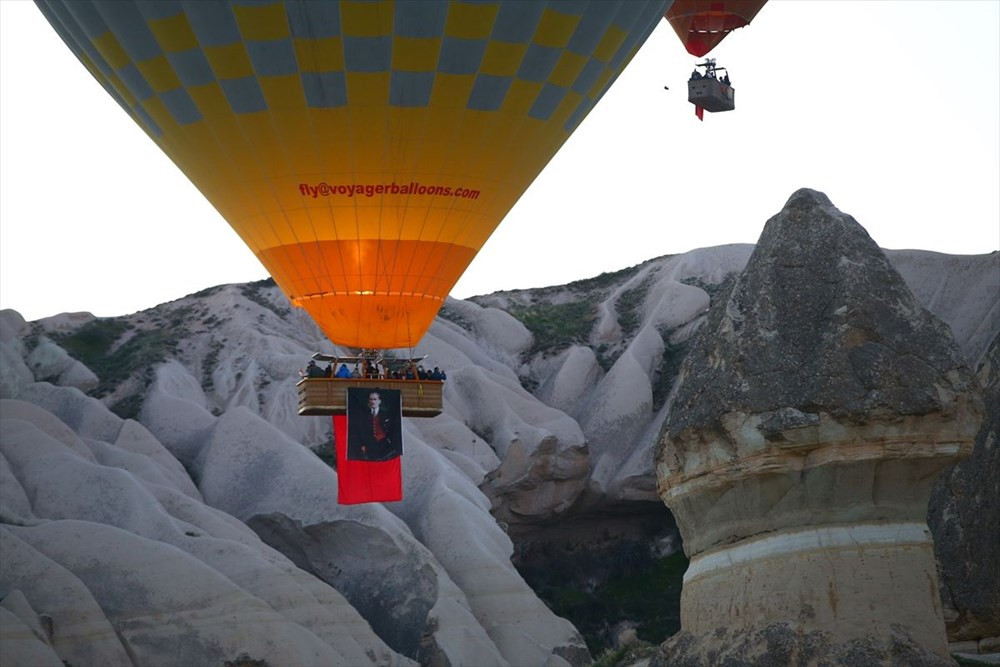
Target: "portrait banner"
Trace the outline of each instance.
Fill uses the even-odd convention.
[[[333,417],[337,456],[338,488],[338,503],[343,504],[398,501],[402,499],[402,481],[401,470],[402,436],[401,420],[402,416],[401,395],[400,390],[359,388],[347,389],[347,415]]]

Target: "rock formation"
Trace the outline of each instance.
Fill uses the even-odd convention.
[[[933,490],[929,507],[928,522],[935,539],[935,552],[938,563],[945,620],[953,652],[982,653],[1000,653],[1000,551],[997,547],[1000,542],[1000,336],[996,336],[977,373],[983,392],[985,417],[970,457],[941,474]]]
[[[473,465],[481,445],[467,449],[473,434],[465,427],[440,419],[437,432],[458,442],[469,473],[428,445],[407,421],[406,507],[337,505],[337,473],[302,445],[331,420],[296,417],[294,376],[311,349],[268,333],[267,308],[254,313],[225,289],[204,298],[213,299],[214,325],[204,338],[192,332],[199,320],[182,321],[171,332],[185,342],[167,341],[174,358],[136,367],[138,376],[149,381],[134,419],[124,419],[75,387],[36,381],[48,367],[25,363],[40,346],[54,349],[55,342],[31,338],[27,324],[13,310],[0,313],[0,345],[4,379],[0,403],[0,608],[0,665],[120,664],[243,664],[299,665],[534,664],[567,667],[591,662],[583,639],[570,623],[552,614],[511,565],[512,543],[489,513],[489,503],[475,486],[485,473]],[[540,434],[527,432],[534,416],[526,413],[520,420],[526,442]],[[145,313],[146,326],[159,326],[159,315]],[[138,362],[127,354],[111,358],[122,365]],[[218,321],[232,303],[231,318]],[[488,468],[498,459],[481,456]]]
[[[794,192],[781,212],[769,220],[743,273],[713,306],[682,367],[656,459],[660,494],[677,520],[690,560],[681,599],[682,632],[664,645],[664,664],[707,664],[727,655],[754,664],[754,657],[805,665],[827,660],[839,664],[944,664],[948,655],[931,538],[925,520],[930,489],[940,471],[969,454],[982,416],[975,382],[946,325],[925,310],[862,227],[815,190]]]
[[[448,303],[416,351],[449,372],[442,416],[405,422],[404,501],[370,508],[336,505],[336,472],[314,454],[332,446],[330,419],[297,416],[294,381],[308,354],[338,351],[269,281],[214,287],[134,314],[105,318],[75,312],[28,323],[13,310],[0,311],[0,399],[0,459],[0,665],[163,663],[180,642],[210,662],[293,664],[316,661],[362,664],[584,665],[590,658],[577,630],[541,602],[519,574],[545,570],[544,552],[587,587],[640,557],[664,558],[680,543],[673,520],[657,493],[653,454],[678,368],[708,311],[748,262],[753,245],[728,245],[654,259],[635,267],[562,286],[507,292]],[[1000,330],[1000,253],[961,257],[921,251],[886,251],[919,301],[949,324],[968,362],[977,362]],[[966,465],[944,490],[941,502],[963,498],[958,512],[942,504],[947,547],[940,555],[949,618],[981,620],[1000,606],[979,581],[1000,552],[981,537],[974,513],[990,496]],[[610,637],[639,619],[610,617]],[[786,647],[789,634],[769,626],[769,642]],[[265,624],[269,635],[243,633],[243,625]],[[173,590],[170,581],[187,579],[200,585]],[[134,560],[134,553],[155,559],[156,568]],[[996,446],[986,444],[986,462],[995,461]],[[127,590],[113,574],[129,572]],[[165,619],[153,628],[142,617]]]

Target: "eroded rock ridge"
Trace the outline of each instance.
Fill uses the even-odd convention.
[[[932,540],[926,522],[928,496],[938,472],[970,454],[983,412],[975,380],[945,324],[921,306],[876,244],[853,218],[838,211],[823,193],[799,189],[766,225],[746,268],[714,305],[683,364],[657,455],[658,491],[676,517],[690,561],[681,598],[682,634],[667,643],[667,656],[681,664],[740,645],[745,655],[776,655],[772,643],[780,639],[798,664],[863,655],[855,664],[892,664],[892,647],[907,646],[909,665],[946,662],[948,649],[938,590]]]

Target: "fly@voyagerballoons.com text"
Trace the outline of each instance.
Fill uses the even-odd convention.
[[[355,195],[370,197],[381,194],[404,195],[435,195],[456,197],[470,199],[478,199],[481,191],[462,187],[428,186],[413,182],[403,185],[399,185],[394,182],[387,184],[360,184],[332,185],[322,182],[314,185],[303,183],[298,186],[301,194],[313,198],[340,195],[351,197]]]

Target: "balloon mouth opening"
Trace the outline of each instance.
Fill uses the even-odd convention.
[[[690,54],[700,58],[711,51],[730,33],[740,28],[746,27],[757,12],[757,9],[750,12],[736,12],[723,10],[707,10],[699,4],[692,2],[688,6],[667,12],[665,16]]]
[[[293,305],[301,308],[306,301],[320,300],[330,298],[359,297],[418,298],[436,301],[441,303],[445,302],[445,297],[421,292],[376,290],[352,290],[350,291],[329,291],[295,296],[290,299]]]

